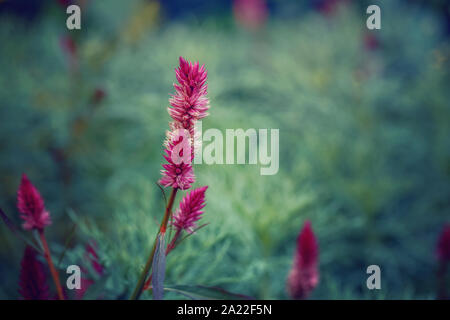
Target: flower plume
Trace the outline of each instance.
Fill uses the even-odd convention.
[[[18,210],[22,213],[21,217],[24,221],[23,228],[27,230],[36,229],[42,230],[43,228],[51,223],[49,212],[45,210],[44,202],[41,196],[36,188],[32,184],[28,178],[25,174],[23,174],[20,186],[18,192],[17,200],[17,204]]]
[[[179,84],[173,84],[176,92],[169,101],[171,106],[168,109],[170,116],[192,135],[195,121],[205,117],[209,108],[209,101],[206,96],[207,92],[207,86],[206,82],[207,78],[207,72],[204,65],[200,66],[198,62],[193,63],[186,61],[183,57],[179,57],[179,67],[175,69],[176,77]]]
[[[165,146],[166,147],[164,157],[168,163],[163,165],[162,176],[159,182],[166,187],[171,187],[185,190],[190,188],[195,181],[192,165],[192,161],[194,156],[194,144],[195,136],[194,127],[196,121],[205,117],[209,108],[209,101],[206,96],[207,92],[207,72],[204,65],[200,66],[198,62],[193,63],[186,61],[183,57],[179,57],[179,67],[175,69],[176,78],[179,84],[174,84],[175,94],[169,99],[170,105],[168,111],[173,120],[170,124],[170,130],[167,135]]]
[[[165,153],[164,157],[168,163],[161,166],[165,169],[161,170],[162,176],[159,182],[162,186],[177,188],[184,190],[189,189],[195,181],[195,178],[192,166],[193,153],[192,151],[190,135],[184,129],[177,129],[171,132],[168,132],[167,136]]]
[[[50,299],[50,295],[49,288],[47,283],[46,274],[44,266],[36,257],[38,252],[30,246],[27,246],[25,250],[24,255],[21,262],[21,266],[19,282],[19,292],[23,299],[28,300],[46,300]]]
[[[308,220],[304,225],[304,226],[297,239],[297,246],[293,265],[288,278],[287,288],[290,295],[293,299],[303,299],[307,298],[312,290],[317,286],[319,278],[318,265],[318,247],[316,239],[310,223]]]
[[[175,213],[173,217],[173,224],[178,231],[185,230],[190,233],[192,233],[196,226],[196,221],[198,221],[203,213],[202,209],[205,207],[205,193],[208,187],[209,186],[204,186],[193,190],[185,195],[185,196],[181,201],[179,207]]]

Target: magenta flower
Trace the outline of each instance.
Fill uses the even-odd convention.
[[[50,295],[45,268],[45,267],[37,258],[37,251],[28,245],[25,250],[24,255],[21,262],[21,266],[19,280],[19,292],[23,299],[28,300],[46,300],[50,299]]]
[[[196,222],[200,219],[202,214],[205,213],[201,209],[205,208],[205,193],[208,187],[209,186],[204,186],[193,190],[186,194],[181,201],[179,207],[176,211],[173,216],[173,224],[177,231],[185,230],[192,234],[196,226]]]
[[[179,129],[175,129],[174,131],[168,132],[167,136],[165,153],[164,157],[168,163],[161,166],[165,169],[161,170],[162,176],[159,182],[162,186],[177,188],[183,190],[189,189],[195,181],[195,177],[192,166],[193,155],[190,136],[185,130]]]
[[[166,187],[171,187],[184,190],[189,189],[195,181],[192,165],[192,161],[194,156],[194,126],[196,121],[205,117],[209,108],[209,101],[206,96],[207,92],[207,73],[204,65],[200,66],[198,62],[194,63],[188,62],[182,57],[179,58],[180,66],[175,71],[178,84],[173,84],[176,92],[169,101],[170,105],[168,112],[174,121],[170,125],[171,130],[167,136],[165,153],[164,158],[169,162],[163,165],[162,176],[160,180],[160,184]]]
[[[18,209],[22,214],[20,217],[25,221],[23,224],[23,228],[27,230],[36,229],[42,230],[46,226],[52,223],[51,222],[49,212],[45,210],[44,202],[41,196],[36,188],[32,184],[25,174],[23,174],[20,186],[18,192],[18,200],[17,205]]]
[[[179,57],[180,66],[174,70],[179,84],[173,84],[176,92],[169,101],[170,105],[168,112],[173,119],[181,125],[181,127],[187,130],[193,135],[193,130],[195,121],[203,118],[208,115],[207,111],[209,108],[209,101],[206,96],[207,92],[207,86],[206,82],[207,78],[207,72],[204,65],[200,66],[198,62],[194,63],[188,62],[183,57]]]
[[[317,285],[319,280],[318,263],[318,245],[310,222],[306,221],[302,230],[297,239],[297,247],[292,268],[288,277],[287,289],[290,295],[293,299],[304,299],[308,297],[311,292]]]

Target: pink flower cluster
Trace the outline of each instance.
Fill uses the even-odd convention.
[[[308,220],[304,226],[297,239],[297,247],[292,268],[289,274],[288,279],[287,288],[290,295],[293,299],[304,299],[308,297],[311,292],[317,285],[319,280],[318,263],[318,245],[310,223]]]
[[[195,181],[195,178],[192,166],[193,154],[190,136],[186,131],[179,129],[174,129],[168,132],[165,144],[166,148],[164,157],[168,163],[167,164],[163,164],[162,177],[159,181],[163,186],[177,188],[184,190],[189,189]],[[184,151],[189,151],[185,155]]]
[[[51,222],[49,212],[45,210],[44,201],[39,192],[32,184],[28,178],[25,174],[23,174],[20,186],[18,192],[18,198],[17,206],[20,212],[22,213],[21,218],[25,221],[23,224],[23,228],[27,230],[36,229],[42,230],[46,226],[52,223]]]
[[[196,226],[196,221],[198,221],[203,213],[202,209],[205,207],[205,193],[208,187],[209,186],[204,186],[193,190],[184,197],[180,203],[179,207],[174,214],[173,219],[173,226],[178,230],[185,230],[190,233],[193,233]]]
[[[203,64],[201,67],[198,62],[194,63],[189,62],[181,57],[179,58],[180,66],[175,71],[178,84],[173,84],[176,92],[169,101],[171,106],[167,109],[174,122],[170,123],[170,130],[167,135],[165,154],[164,157],[168,163],[163,165],[162,176],[160,180],[160,184],[166,187],[171,187],[186,190],[190,188],[195,181],[195,177],[192,169],[194,134],[194,126],[196,121],[205,117],[208,115],[209,101],[206,96],[207,92],[207,72]],[[183,150],[189,150],[190,155],[183,154]]]

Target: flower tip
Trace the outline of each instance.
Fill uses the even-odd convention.
[[[185,59],[181,56],[180,55],[179,60],[180,66],[182,66],[186,64],[187,64],[187,60]]]
[[[21,184],[25,183],[29,183],[30,181],[26,174],[27,173],[22,173],[21,180]]]

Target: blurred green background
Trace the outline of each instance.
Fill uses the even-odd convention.
[[[65,7],[72,1],[37,1],[0,0],[0,207],[19,225],[20,221],[15,204],[21,174],[25,171],[44,197],[54,223],[46,232],[55,256],[59,256],[74,224],[78,227],[60,266],[83,262],[84,245],[95,240],[105,272],[96,289],[104,299],[128,298],[146,259],[164,209],[164,199],[155,182],[160,178],[164,136],[170,118],[166,111],[179,55],[207,65],[211,114],[203,122],[203,128],[278,128],[280,132],[280,171],[274,176],[260,176],[258,165],[196,165],[197,185],[209,185],[204,222],[210,223],[168,256],[166,284],[213,285],[261,299],[286,299],[285,282],[292,262],[296,237],[305,220],[311,220],[320,247],[320,282],[311,299],[433,299],[437,290],[435,244],[443,226],[450,216],[449,6],[446,1],[302,1],[298,0],[238,1],[155,1],[88,0],[76,2],[82,9],[82,30],[67,31]],[[0,225],[0,299],[17,299],[18,272],[25,244]],[[365,10],[370,3],[381,6],[381,30],[367,30]],[[381,267],[382,290],[368,291],[366,268],[373,263]],[[173,293],[169,298],[184,298]]]

